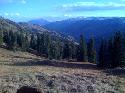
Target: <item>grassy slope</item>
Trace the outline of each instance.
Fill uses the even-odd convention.
[[[44,90],[46,90],[46,89],[45,86],[46,86],[48,91],[51,91],[58,90],[59,93],[63,91],[64,91],[63,93],[69,92],[70,93],[73,91],[78,91],[78,86],[82,87],[81,91],[89,91],[85,93],[91,93],[92,90],[93,92],[93,87],[96,93],[102,93],[100,92],[109,93],[112,91],[121,93],[125,93],[125,80],[124,76],[115,75],[112,73],[116,71],[114,70],[99,70],[95,68],[92,68],[96,66],[91,66],[89,68],[83,67],[84,68],[72,67],[67,67],[51,65],[50,66],[41,64],[42,65],[38,65],[37,63],[39,59],[40,62],[44,62],[43,59],[40,58],[32,54],[25,52],[14,52],[3,49],[0,48],[0,85],[0,93],[2,93],[1,91],[5,91],[7,89],[3,90],[1,90],[2,89],[3,89],[3,85],[4,83],[6,87],[9,81],[9,83],[11,82],[12,84],[12,80],[10,80],[6,77],[22,78],[26,77],[28,73],[28,75],[32,74],[33,77],[37,77],[35,75],[39,73],[47,75],[47,79],[46,81],[47,83],[49,79],[50,80],[51,77],[55,77],[56,78],[54,81],[55,87],[51,89],[47,87],[44,83],[43,87],[45,88]],[[89,64],[87,65],[91,65],[93,64],[85,63],[71,63],[73,64],[77,64],[84,65]],[[26,85],[19,81],[18,81],[17,85],[19,85],[21,83],[21,86]],[[19,63],[23,64],[24,65],[17,64],[19,65],[13,65],[16,64]],[[36,62],[36,64],[32,64],[32,62]],[[32,83],[32,81],[31,81],[28,83],[26,84]],[[68,64],[70,63],[64,62],[62,62]],[[21,75],[23,76],[21,77],[17,77]],[[40,82],[45,83],[42,81],[37,81]],[[67,88],[61,88],[65,86]],[[12,76],[12,75],[16,75],[17,76]],[[26,78],[30,78],[32,77],[28,77]],[[24,64],[25,62],[26,64],[26,65]],[[39,87],[41,88],[40,85]],[[8,92],[11,93],[13,92]],[[81,93],[83,92],[78,92]],[[87,86],[87,90],[86,88]],[[14,85],[14,82],[13,83]]]

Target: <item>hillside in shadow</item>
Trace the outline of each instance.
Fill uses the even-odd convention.
[[[88,69],[97,69],[96,64],[94,64],[86,62],[69,62],[59,61],[61,62],[47,60],[39,61],[38,60],[34,61],[31,60],[27,62],[17,62],[11,65],[14,66],[49,66],[58,67],[71,68],[75,68]]]

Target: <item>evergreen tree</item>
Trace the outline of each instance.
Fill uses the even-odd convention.
[[[48,34],[43,34],[43,54],[45,54],[47,58],[48,54],[48,50],[49,46],[48,48],[49,44],[49,38],[50,38]]]
[[[109,65],[109,54],[108,43],[106,39],[104,42],[104,47],[103,54],[104,60],[103,67],[108,67]]]
[[[99,52],[99,61],[98,65],[99,67],[103,67],[105,62],[104,61],[104,51],[105,53],[104,46],[104,40],[102,38],[100,47]]]
[[[47,57],[48,53],[47,55],[47,51],[48,45],[46,41],[47,41],[46,35],[44,34],[38,34],[37,37],[37,48],[38,54],[43,55]]]
[[[37,50],[40,55],[43,55],[44,53],[44,38],[42,34],[38,34],[37,37]]]
[[[125,33],[122,41],[122,53],[123,55],[122,60],[120,65],[123,66],[125,66]]]
[[[42,52],[42,46],[41,35],[39,34],[37,34],[37,50],[38,54],[40,54],[41,56]]]
[[[20,32],[17,32],[17,41],[18,47],[22,48],[21,47],[22,43],[21,41],[21,37]]]
[[[72,59],[76,59],[77,52],[77,48],[75,42],[71,42],[71,57]]]
[[[117,32],[115,36],[114,36],[113,49],[113,62],[115,63],[112,64],[114,68],[115,67],[120,66],[122,59],[123,55],[122,52],[123,54],[122,49],[122,36],[120,32]]]
[[[54,42],[51,42],[50,46],[49,55],[49,59],[56,59],[57,57],[56,51],[55,44]]]
[[[71,54],[70,49],[68,42],[67,41],[64,45],[63,52],[63,58],[66,59],[70,59],[70,52]]]
[[[29,38],[26,38],[25,34],[21,32],[19,33],[17,32],[15,33],[17,37],[17,44],[20,46],[17,46],[21,49],[19,50],[26,51],[27,50],[26,45],[28,43],[27,39]]]
[[[125,64],[125,47],[124,45],[125,41],[124,36],[123,38],[120,32],[117,32],[114,37],[112,40],[112,38],[108,40],[108,42],[105,40],[106,41],[102,40],[99,52],[99,62],[98,66],[103,67],[113,67],[124,66]]]
[[[77,60],[80,61],[84,61],[84,62],[88,61],[87,54],[87,46],[84,38],[83,35],[80,35],[80,42],[78,48],[78,55]]]
[[[37,41],[34,34],[31,34],[30,44],[30,48],[36,50],[37,42]]]
[[[107,59],[108,63],[108,65],[107,63],[108,67],[112,67],[113,63],[114,65],[113,61],[113,57],[114,59],[113,54],[113,39],[111,37],[108,41],[108,61]]]
[[[52,41],[49,46],[48,57],[50,60],[53,59],[53,46]]]
[[[23,51],[27,51],[30,45],[29,42],[29,38],[27,33],[24,37],[24,38],[23,42],[24,40],[23,45],[23,49],[22,47]]]
[[[124,65],[125,67],[125,33],[122,38],[121,45],[121,60],[119,65],[123,67]]]
[[[15,51],[16,50],[17,42],[17,38],[16,34],[12,31],[9,31],[9,38],[8,42],[9,40],[8,45],[9,49]]]
[[[3,34],[3,42],[6,43],[7,46],[9,42],[9,32],[8,31],[4,31]]]
[[[46,54],[46,35],[45,34],[41,34],[41,40],[42,50],[42,54]]]
[[[94,38],[93,37],[89,40],[88,45],[88,49],[87,47],[88,51],[88,61],[92,63],[96,63],[96,52],[94,44]]]
[[[47,42],[46,40],[47,44],[47,57],[50,59],[52,59],[52,53],[53,55],[52,51],[53,53],[52,44],[51,36],[49,34],[47,37]]]
[[[4,30],[0,29],[0,45],[4,44],[3,43],[3,31]]]
[[[60,42],[60,59],[63,59],[63,44],[64,43]]]
[[[61,43],[59,39],[56,39],[55,50],[56,55],[56,59],[59,59],[57,60],[61,59]]]

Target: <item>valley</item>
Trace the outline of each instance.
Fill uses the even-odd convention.
[[[125,93],[125,0],[0,0],[0,93]]]
[[[53,30],[47,29],[40,25],[26,22],[20,22],[18,23],[2,17],[0,19],[0,93],[15,93],[23,87],[27,87],[34,88],[42,92],[39,93],[125,93],[125,67],[125,57],[124,53],[125,49],[124,42],[125,38],[121,32],[116,32],[114,36],[110,39],[104,39],[99,43],[95,42],[96,38],[92,37],[87,40],[82,33],[79,37],[79,41],[72,36]],[[100,37],[102,37],[100,33],[98,33]],[[102,34],[105,35],[103,32],[102,30]],[[96,37],[101,40],[98,36]]]

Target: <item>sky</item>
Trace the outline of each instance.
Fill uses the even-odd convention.
[[[68,18],[79,17],[125,17],[125,0],[0,0],[0,16],[11,19],[18,22],[19,21],[25,21],[29,20],[42,18],[47,20],[49,21],[60,20]]]

